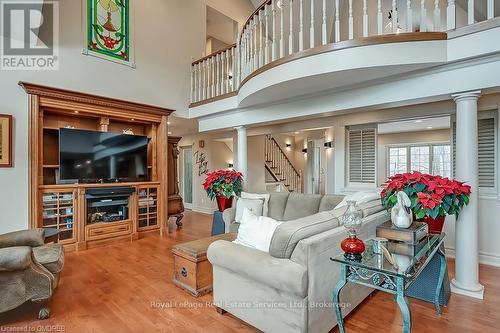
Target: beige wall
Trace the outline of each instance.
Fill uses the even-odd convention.
[[[387,148],[392,145],[405,144],[430,143],[445,142],[450,142],[450,129],[442,129],[440,130],[431,130],[415,132],[411,132],[388,134],[379,134],[377,138],[378,142],[377,161],[377,184],[382,184],[387,179]]]
[[[199,212],[210,213],[217,207],[215,202],[210,201],[202,185],[206,177],[206,174],[199,174],[201,163],[197,163],[196,157],[200,158],[203,154],[207,164],[208,172],[212,172],[219,169],[227,168],[229,163],[233,162],[233,153],[224,142],[214,140],[214,139],[210,134],[197,135],[184,136],[179,143],[179,147],[191,146],[193,153],[193,198],[192,209]],[[182,180],[183,178],[183,164],[182,157],[179,161],[179,174],[180,188],[183,188]],[[199,141],[204,140],[204,148],[200,148]]]

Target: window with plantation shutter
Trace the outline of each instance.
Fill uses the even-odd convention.
[[[375,183],[376,164],[376,130],[373,128],[368,128],[364,129],[348,129],[348,163],[349,181],[353,183]]]
[[[478,119],[478,157],[479,187],[486,188],[495,188],[495,118]],[[454,174],[456,174],[456,163],[460,163],[456,159],[456,123],[453,123],[453,166]]]

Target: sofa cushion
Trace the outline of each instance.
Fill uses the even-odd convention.
[[[33,248],[33,254],[36,260],[46,268],[52,273],[55,274],[59,273],[62,269],[64,264],[64,247],[60,244],[49,244]]]
[[[385,209],[383,207],[380,199],[376,199],[371,201],[359,204],[359,208],[362,210],[363,214],[363,218],[367,217],[368,216],[373,215]]]
[[[289,192],[273,192],[275,193],[271,193],[268,210],[268,216],[274,219],[279,221],[283,220],[283,216],[286,204],[289,196]]]
[[[238,231],[237,239],[232,242],[238,244],[266,252],[269,252],[270,243],[274,232],[277,226],[281,223],[271,218],[264,216],[258,216],[254,214],[245,207]]]
[[[289,258],[294,250],[298,242],[303,239],[340,226],[339,225],[338,215],[334,214],[334,211],[325,211],[312,215],[286,222],[279,225],[276,229],[271,240],[271,243],[269,251],[270,255],[277,258]]]
[[[241,220],[244,212],[245,208],[249,210],[253,213],[258,216],[262,216],[263,215],[263,211],[264,199],[254,199],[242,198],[238,198],[236,202],[235,222],[240,223]]]
[[[323,196],[322,195],[306,194],[291,193],[288,198],[282,220],[284,221],[288,221],[304,217],[318,213],[321,200]]]
[[[250,199],[264,199],[263,207],[263,211],[262,215],[267,217],[268,216],[268,212],[270,195],[269,193],[265,193],[261,194],[259,193],[255,193],[241,192],[241,198]]]
[[[308,275],[306,267],[289,260],[275,258],[264,252],[227,241],[220,240],[211,244],[207,251],[207,255],[208,259],[212,265],[221,267],[255,281],[274,288],[284,293],[297,295],[303,298],[307,295]]]
[[[332,210],[343,200],[344,196],[342,195],[325,195],[321,200],[319,208],[319,212]]]

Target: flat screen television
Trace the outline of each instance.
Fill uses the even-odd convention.
[[[75,180],[82,182],[117,181],[143,181],[148,179],[147,154],[148,140],[146,136],[131,135],[74,129],[59,129],[59,153],[60,161],[59,178],[64,181]]]

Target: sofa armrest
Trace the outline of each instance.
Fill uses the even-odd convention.
[[[222,216],[225,226],[225,232],[228,233],[233,232],[237,232],[238,228],[239,228],[239,224],[235,222],[236,212],[236,208],[232,207],[227,209],[223,211]]]
[[[40,228],[38,229],[34,229],[18,231],[0,235],[0,248],[14,247],[19,246],[26,246],[35,247],[44,245],[44,230]]]
[[[0,271],[12,271],[23,270],[27,269],[30,265],[32,261],[32,251],[31,247],[27,246],[23,246],[19,247],[0,248]]]
[[[250,279],[277,289],[283,291],[304,297],[307,295],[307,271],[305,267],[288,259],[281,259],[275,258],[265,252],[261,251],[223,240],[219,240],[211,244],[208,249],[207,254],[208,260],[215,266],[219,266]]]

